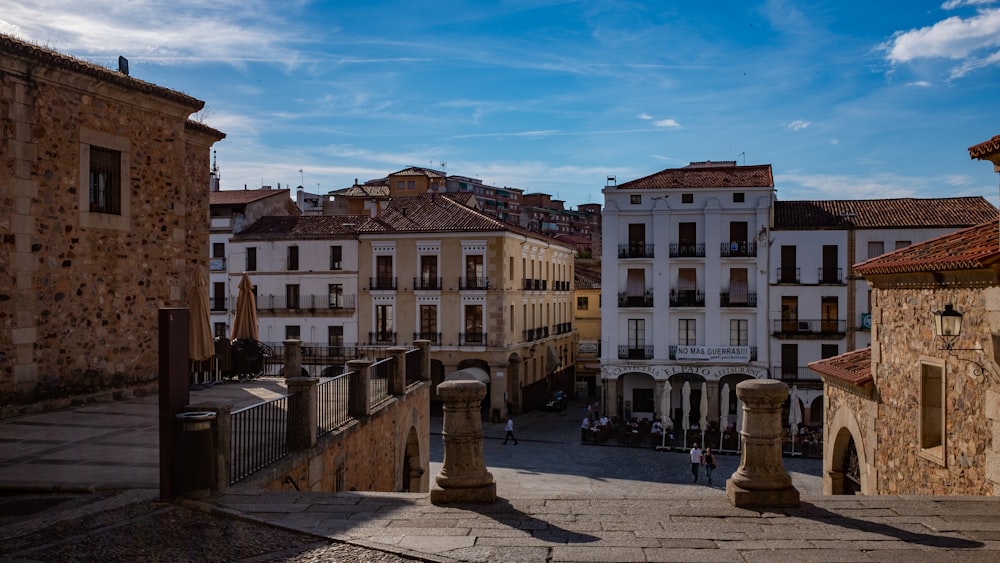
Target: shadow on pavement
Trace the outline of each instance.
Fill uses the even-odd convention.
[[[600,539],[588,534],[567,530],[556,525],[523,512],[514,507],[508,500],[499,497],[495,503],[482,505],[463,505],[462,508],[492,519],[498,523],[512,528],[530,533],[533,538],[548,542],[566,544],[587,543],[595,542]]]
[[[785,512],[791,516],[796,516],[866,533],[872,533],[894,538],[910,544],[917,544],[935,548],[958,549],[972,549],[985,547],[982,542],[950,536],[909,531],[884,523],[854,518],[835,513],[807,502],[801,502],[800,509],[789,509]]]

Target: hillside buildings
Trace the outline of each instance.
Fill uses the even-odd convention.
[[[157,319],[160,307],[186,307],[196,279],[208,269],[210,149],[225,134],[188,119],[205,103],[182,93],[144,82],[126,75],[0,34],[0,127],[5,132],[0,141],[0,234],[4,243],[0,248],[0,402],[6,406],[49,401],[59,405],[88,396],[109,394],[156,383],[158,371]]]

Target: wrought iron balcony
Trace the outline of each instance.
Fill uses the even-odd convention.
[[[625,244],[621,244],[618,251],[620,259],[625,258],[654,258],[654,244],[647,244],[643,241],[635,241]]]
[[[487,341],[487,333],[481,332],[463,332],[459,334],[459,346],[484,346]]]
[[[812,336],[829,336],[842,337],[846,332],[846,320],[828,319],[809,319],[788,318],[784,319],[777,319],[773,321],[773,334],[783,337]]]
[[[778,267],[777,272],[777,283],[782,284],[796,284],[800,283],[800,269],[796,267]]]
[[[732,292],[720,292],[720,307],[757,307],[757,292],[746,292],[740,297],[734,299]]]
[[[434,344],[441,344],[441,332],[413,332],[413,340],[427,340]]]
[[[843,284],[844,282],[842,273],[843,269],[838,267],[839,268],[818,268],[818,279],[820,284]]]
[[[705,296],[703,291],[699,290],[671,290],[670,295],[670,307],[705,307]]]
[[[397,290],[397,277],[381,276],[376,277],[371,277],[369,287],[373,290]]]
[[[442,287],[442,277],[413,277],[413,290],[440,290]]]
[[[669,256],[673,258],[680,257],[705,257],[705,243],[688,244],[672,243],[669,246]]]
[[[459,280],[459,290],[487,290],[489,287],[489,281],[487,277],[461,277]]]
[[[624,292],[618,293],[618,307],[654,307],[652,289],[647,289],[643,295],[629,295]]]
[[[720,257],[757,257],[757,247],[755,241],[733,241],[731,242],[724,242],[720,244]]]
[[[646,360],[654,358],[654,346],[648,346],[624,345],[619,345],[618,354],[618,359],[639,359]]]
[[[378,331],[374,332],[369,332],[369,344],[388,345],[396,345],[396,332]]]

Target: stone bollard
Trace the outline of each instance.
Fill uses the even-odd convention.
[[[444,460],[440,471],[431,490],[431,503],[436,504],[459,503],[492,503],[496,501],[496,485],[484,462],[482,428],[480,416],[480,402],[486,395],[486,385],[478,381],[468,380],[455,380],[439,383],[437,390],[444,402],[443,421]]]
[[[301,347],[302,341],[297,339],[287,339],[283,341],[284,349],[284,364],[282,372],[285,378],[300,377],[302,368],[301,354],[302,350]]]
[[[291,377],[285,379],[289,394],[287,415],[286,436],[288,448],[293,451],[311,448],[317,444],[317,426],[318,422],[317,395],[318,378],[306,377]]]
[[[789,387],[780,381],[752,379],[739,383],[736,388],[737,395],[743,404],[743,419],[741,433],[743,444],[740,466],[727,482],[727,496],[736,507],[799,507],[799,493],[792,484],[791,477],[783,467],[781,442],[782,438],[781,409],[783,403],[789,394]]]

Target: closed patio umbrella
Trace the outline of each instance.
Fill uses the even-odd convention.
[[[663,387],[661,398],[660,410],[661,414],[661,423],[665,429],[672,427],[672,422],[669,415],[670,411],[670,397],[672,389],[669,381],[665,381]]]
[[[720,436],[724,437],[727,429],[728,429],[728,415],[730,399],[730,391],[729,384],[727,383],[723,385],[721,393],[722,393],[720,409]],[[720,438],[720,450],[723,449],[723,438]]]
[[[188,301],[189,313],[189,359],[194,362],[201,362],[212,358],[215,354],[214,340],[211,327],[209,305],[207,271],[201,270],[195,274]]]
[[[247,273],[244,273],[238,287],[238,293],[231,336],[231,340],[244,339],[259,340],[258,323],[256,301],[253,291],[253,286]]]
[[[796,386],[793,386],[790,393],[789,402],[789,411],[788,420],[791,443],[792,453],[795,453],[795,442],[797,438],[799,424],[802,420]]]
[[[700,408],[700,419],[699,423],[702,436],[702,447],[705,447],[704,440],[705,442],[705,434],[707,429],[708,411],[707,382],[703,381],[701,389]]]
[[[682,427],[686,432],[690,427],[689,419],[690,409],[690,394],[691,390],[689,381],[685,381],[682,387]]]

